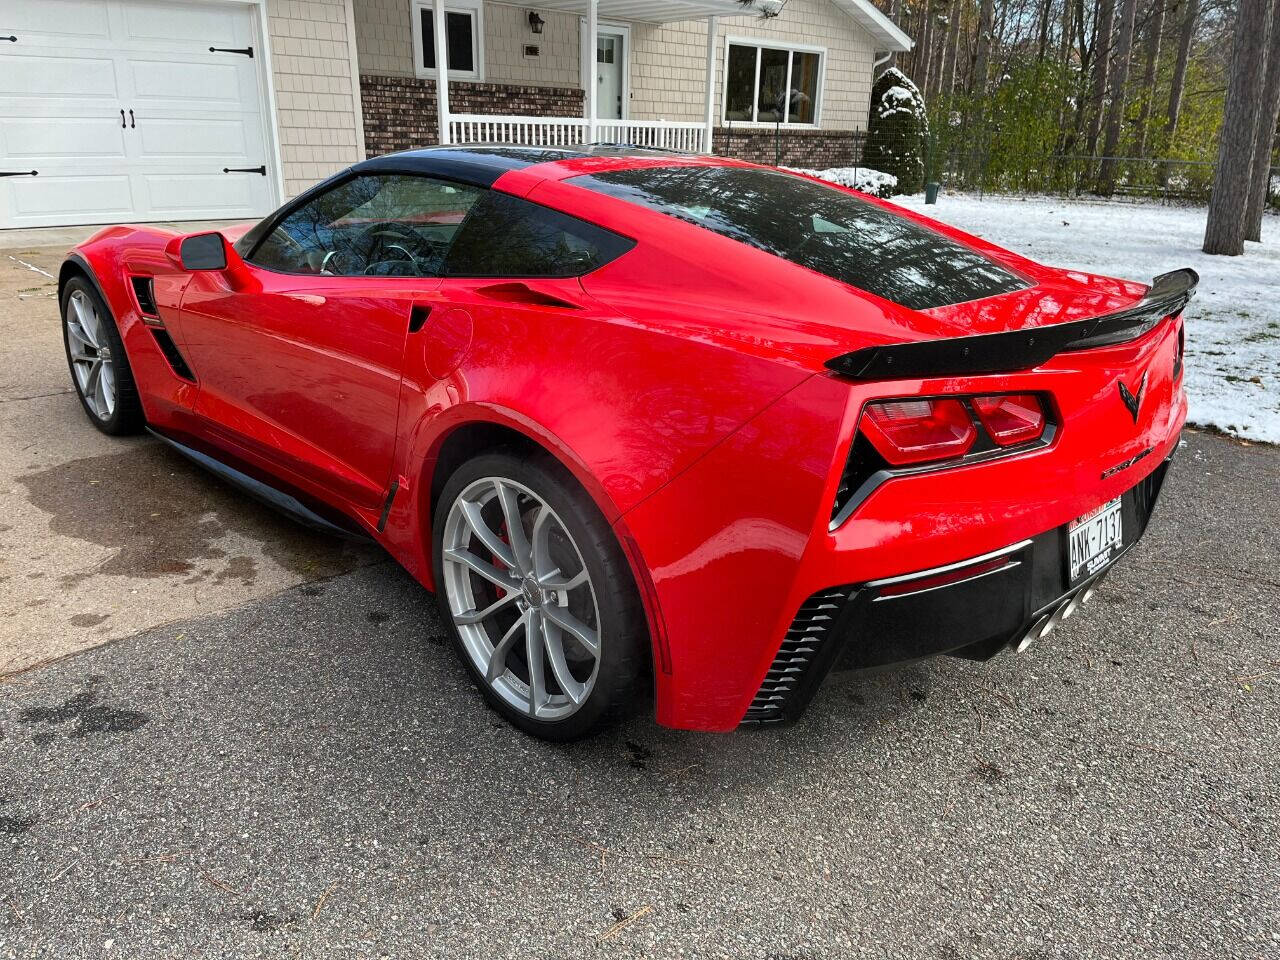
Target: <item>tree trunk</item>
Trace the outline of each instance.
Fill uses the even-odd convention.
[[[890,7],[889,16],[892,22],[897,26],[901,27],[901,0],[892,0]],[[889,54],[887,61],[883,65],[881,69],[885,70],[898,67],[898,51],[894,51]]]
[[[1261,229],[1269,183],[1272,153],[1277,123],[1280,118],[1280,0],[1273,0],[1270,33],[1270,48],[1267,58],[1265,87],[1261,99],[1261,114],[1251,168],[1250,194],[1245,216],[1245,240],[1261,242]]]
[[[1103,119],[1111,56],[1111,44],[1114,27],[1115,5],[1113,0],[1101,0],[1097,13],[1094,49],[1094,70],[1088,133],[1086,142],[1088,156],[1095,156]]]
[[[921,6],[921,20],[920,35],[915,65],[915,80],[923,96],[928,99],[930,83],[930,76],[929,72],[932,61],[933,16],[929,0],[924,0]]]
[[[1119,150],[1119,142],[1124,123],[1127,88],[1135,27],[1137,0],[1122,0],[1119,29],[1112,72],[1110,103],[1108,109],[1102,164],[1099,179],[1100,192],[1110,193],[1113,188],[1117,165],[1114,159]]]
[[[1052,0],[1043,0],[1039,12],[1039,23],[1037,53],[1037,62],[1043,62],[1046,56],[1049,37],[1049,26],[1052,4]]]
[[[972,74],[970,78],[970,92],[981,95],[985,93],[987,85],[994,10],[994,0],[980,0],[974,63]]]
[[[1142,85],[1142,100],[1137,125],[1137,137],[1135,155],[1141,157],[1146,155],[1148,129],[1156,86],[1156,80],[1161,50],[1161,44],[1165,18],[1165,9],[1164,0],[1154,0],[1154,9],[1148,25],[1148,32],[1146,46],[1146,62]]]
[[[1243,253],[1252,164],[1261,111],[1260,101],[1265,79],[1272,0],[1240,0],[1234,37],[1231,70],[1219,143],[1219,150],[1207,220],[1203,251],[1208,254],[1237,256]]]
[[[1164,147],[1166,154],[1174,142],[1177,132],[1189,58],[1194,40],[1200,5],[1199,0],[1184,0],[1185,5],[1179,39],[1179,45],[1173,71],[1167,112],[1166,139]]]
[[[939,91],[943,97],[949,98],[954,90],[954,79],[960,29],[960,21],[963,8],[961,0],[952,0],[948,18],[948,27],[944,44],[944,59]]]

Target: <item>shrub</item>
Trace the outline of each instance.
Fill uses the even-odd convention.
[[[912,81],[896,68],[889,68],[873,84],[867,143],[862,159],[867,166],[895,177],[897,181],[896,193],[913,194],[923,190],[925,151],[928,134],[928,122],[923,97]]]

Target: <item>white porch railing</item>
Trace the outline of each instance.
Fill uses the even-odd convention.
[[[585,118],[540,117],[469,114],[449,114],[449,142],[455,144],[478,143],[502,143],[542,146],[573,146],[590,142],[589,123]],[[597,121],[595,139],[599,142],[631,145],[695,153],[707,152],[705,124],[692,122],[617,120],[603,119]]]

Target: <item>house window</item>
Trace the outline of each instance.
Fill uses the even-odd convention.
[[[816,124],[820,97],[820,82],[823,51],[816,49],[756,45],[737,41],[728,41],[725,73],[724,120],[767,123]]]
[[[449,0],[445,5],[447,67],[451,79],[483,80],[483,5],[478,0]],[[419,76],[435,76],[436,54],[434,3],[429,0],[412,0],[416,68]]]

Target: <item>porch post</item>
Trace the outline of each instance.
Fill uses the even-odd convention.
[[[713,16],[707,18],[707,45],[705,107],[705,131],[704,154],[714,154],[713,140],[715,125],[715,50],[717,34],[717,17]]]
[[[587,39],[583,55],[586,60],[584,75],[584,82],[587,86],[585,101],[588,125],[588,142],[595,142],[598,138],[598,69],[596,63],[598,36],[598,0],[588,0]]]
[[[444,146],[450,143],[449,132],[449,87],[447,63],[447,43],[445,5],[444,0],[435,0],[433,14],[439,132],[439,143]]]

